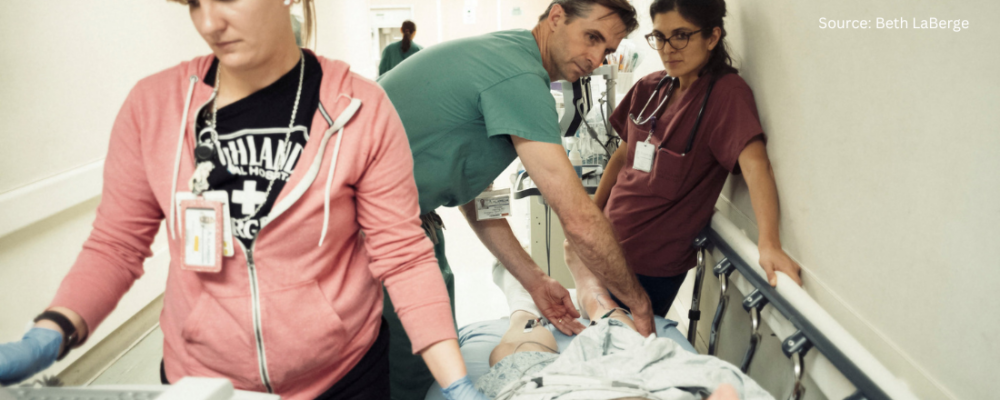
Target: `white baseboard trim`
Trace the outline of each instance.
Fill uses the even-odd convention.
[[[49,178],[0,194],[0,237],[4,236],[40,221],[76,205],[99,196],[102,189],[104,159],[96,161]]]

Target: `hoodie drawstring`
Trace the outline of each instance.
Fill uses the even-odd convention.
[[[335,169],[344,133],[344,127],[356,113],[362,102],[357,99],[351,99],[351,103],[341,114],[327,132],[326,135],[330,135],[335,130],[339,131],[331,160],[327,179],[325,187],[324,204],[324,217],[320,240],[318,246],[322,246],[329,226],[330,200],[330,193]]]
[[[174,167],[171,192],[170,193],[170,201],[168,227],[171,239],[175,239],[175,208],[177,185],[179,172],[179,168],[182,152],[189,110],[193,96],[194,87],[198,79],[196,75],[191,75],[189,79],[189,86],[179,130],[179,135]]]
[[[324,217],[320,240],[319,241],[319,246],[322,246],[328,229],[329,222],[330,194],[336,163],[339,153],[341,142],[344,130],[342,127],[338,134],[334,149],[334,152],[332,157],[325,188],[324,203]]]

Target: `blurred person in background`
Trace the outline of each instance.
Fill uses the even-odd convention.
[[[416,34],[416,26],[414,22],[407,20],[403,22],[401,29],[403,36],[401,41],[392,43],[386,46],[382,53],[379,68],[379,76],[384,74],[409,57],[423,49],[423,47],[413,41]]]

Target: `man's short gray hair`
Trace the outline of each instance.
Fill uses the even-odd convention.
[[[553,7],[557,4],[561,6],[565,11],[568,18],[566,23],[570,23],[575,18],[588,16],[594,5],[600,5],[607,8],[620,17],[626,28],[626,33],[630,33],[638,29],[639,25],[637,18],[637,13],[635,9],[628,0],[554,0],[540,18],[539,22],[548,18]]]

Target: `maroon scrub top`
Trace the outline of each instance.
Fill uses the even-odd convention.
[[[696,265],[696,254],[691,242],[710,221],[717,200],[729,173],[739,173],[738,157],[747,144],[757,138],[764,138],[751,89],[739,75],[730,73],[716,79],[690,152],[681,156],[702,104],[710,77],[704,76],[695,81],[682,99],[661,112],[650,142],[658,147],[650,173],[633,169],[636,143],[647,140],[651,123],[637,127],[629,115],[637,116],[666,72],[660,71],[646,76],[633,86],[610,118],[613,127],[627,143],[627,158],[612,189],[605,211],[619,238],[628,263],[637,274],[656,277],[678,276]],[[668,81],[650,103],[642,117],[646,118],[666,96]]]

